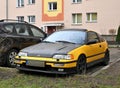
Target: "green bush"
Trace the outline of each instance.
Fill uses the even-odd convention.
[[[116,42],[120,44],[120,26],[119,26],[116,38]]]

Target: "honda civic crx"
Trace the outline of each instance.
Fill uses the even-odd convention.
[[[54,33],[49,36],[40,43],[23,49],[19,52],[15,59],[15,64],[16,62],[17,66],[16,68],[21,71],[32,71],[46,73],[64,74],[68,74],[75,73],[81,74],[86,72],[86,68],[95,64],[102,63],[103,65],[107,65],[109,62],[109,52],[108,45],[105,39],[104,39],[97,33],[93,31],[90,31],[86,29],[62,29],[64,30],[54,32]]]

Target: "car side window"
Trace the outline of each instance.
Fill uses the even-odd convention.
[[[100,42],[104,42],[105,40],[102,36],[98,34],[100,41]]]
[[[95,41],[99,42],[99,39],[97,33],[90,31],[92,32],[88,32],[88,41],[97,40]]]
[[[24,35],[28,36],[29,34],[28,29],[27,31],[27,26],[22,24],[16,24],[15,27],[16,31],[18,35]]]
[[[14,31],[13,30],[14,26],[11,24],[7,24],[5,25],[4,26],[4,27],[8,32],[13,33]]]
[[[38,37],[44,37],[44,34],[39,30],[41,29],[35,28],[37,27],[30,26],[33,36]]]

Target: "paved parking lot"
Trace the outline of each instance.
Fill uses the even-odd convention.
[[[110,52],[110,63],[111,63],[118,59],[119,57],[120,59],[120,48],[109,48]]]
[[[109,48],[110,52],[110,62],[108,66],[103,66],[98,64],[98,65],[88,68],[87,73],[89,75],[95,76],[95,75],[99,74],[102,70],[106,69],[110,66],[112,65],[110,64],[116,63],[116,62],[120,57],[120,48]]]

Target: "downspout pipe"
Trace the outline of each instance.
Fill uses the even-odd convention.
[[[6,19],[8,19],[8,0],[6,0]]]

